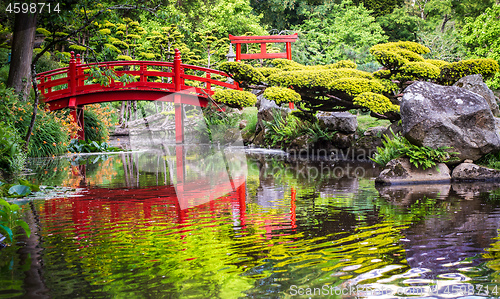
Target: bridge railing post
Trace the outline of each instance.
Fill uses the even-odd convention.
[[[76,98],[78,82],[77,73],[77,67],[81,62],[79,54],[76,60],[73,50],[71,53],[71,58],[69,63],[68,78],[68,87],[70,95],[69,98],[68,107],[70,110],[70,114],[80,129],[78,131],[77,135],[78,139],[83,140],[85,139],[84,130],[84,119],[83,106],[78,106],[77,103]]]
[[[206,83],[206,87],[208,93],[209,92],[211,91],[211,84],[208,80]],[[210,72],[206,72],[206,77],[207,79],[211,79],[211,74]]]
[[[175,113],[175,127],[176,143],[180,144],[184,142],[183,109],[182,101],[182,97],[180,93],[182,86],[182,77],[181,75],[183,71],[181,65],[182,62],[179,49],[175,49],[173,72],[174,72],[173,78],[175,91],[174,97]]]
[[[144,64],[146,63],[141,62],[140,65],[140,81],[142,86],[146,86],[147,78],[147,76],[145,74],[147,70],[147,65]]]
[[[71,51],[71,58],[69,63],[68,80],[68,85],[69,91],[71,96],[74,96],[76,93],[76,64],[75,56],[73,51]]]
[[[81,61],[81,56],[82,55],[78,54],[76,56],[76,66],[75,64],[76,72],[76,89],[79,87],[84,85],[84,79],[79,76],[82,74]],[[76,90],[74,91],[76,92]]]
[[[38,85],[39,90],[41,94],[41,95],[45,96],[45,76],[41,75],[40,78],[40,83]]]

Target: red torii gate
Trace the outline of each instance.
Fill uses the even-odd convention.
[[[291,44],[293,42],[295,42],[298,37],[298,33],[291,35],[258,36],[237,36],[229,35],[230,42],[233,44],[236,44],[236,61],[240,61],[243,59],[268,59],[285,58],[292,61]],[[246,54],[241,54],[241,44],[247,44],[250,43],[260,43],[260,53]],[[286,43],[286,52],[278,53],[267,53],[267,43]],[[290,109],[294,109],[294,103],[290,101],[289,105]]]
[[[291,35],[260,36],[237,36],[229,35],[230,42],[233,44],[236,44],[236,61],[240,61],[243,59],[266,59],[285,58],[292,61],[291,47],[291,43],[296,41],[298,37],[298,33]],[[241,44],[247,44],[249,43],[260,43],[260,48],[261,52],[253,54],[241,54]],[[267,43],[286,43],[286,52],[280,53],[267,53]]]

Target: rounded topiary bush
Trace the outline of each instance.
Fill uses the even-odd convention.
[[[256,104],[257,98],[255,95],[249,92],[240,90],[225,89],[225,90],[216,91],[213,96],[213,99],[218,102],[223,103],[230,107],[235,108],[250,107]]]
[[[334,90],[338,90],[343,92],[351,96],[355,96],[365,92],[380,92],[384,90],[384,86],[378,82],[374,80],[370,80],[365,78],[358,78],[344,77],[346,78],[341,78],[333,81],[330,85],[330,89]]]
[[[275,101],[277,105],[279,105],[283,103],[294,102],[294,103],[300,101],[301,99],[300,95],[294,91],[290,89],[281,87],[268,87],[264,92],[264,97],[270,100],[271,100]]]
[[[223,62],[219,67],[220,70],[229,74],[238,82],[247,82],[251,84],[258,84],[265,81],[265,77],[256,69],[249,65],[239,62]]]
[[[461,78],[468,75],[477,74],[481,74],[485,80],[493,77],[499,70],[499,65],[495,60],[491,59],[470,59],[449,64],[442,67],[440,75],[440,79],[442,83],[447,85],[451,85]]]
[[[290,71],[291,70],[299,70],[304,68],[304,65],[303,65],[292,60],[282,59],[273,59],[271,63],[273,66],[282,70]]]
[[[370,48],[370,52],[377,60],[380,63],[384,66],[389,69],[397,69],[401,67],[410,62],[424,61],[424,58],[419,54],[424,54],[430,52],[430,49],[424,46],[414,42],[403,42],[392,42],[383,44],[379,44],[374,46]]]
[[[375,93],[371,92],[365,92],[360,94],[353,99],[353,103],[360,106],[367,108],[371,111],[376,113],[383,114],[387,112],[399,112],[399,106],[394,104],[386,97],[380,94]]]
[[[267,78],[272,75],[283,72],[282,71],[282,70],[278,68],[268,67],[260,67],[262,68],[258,68],[258,70],[263,76]]]
[[[440,72],[440,68],[433,64],[428,62],[420,61],[422,62],[410,62],[403,66],[400,70],[400,74],[398,75],[398,79],[407,81],[414,80],[435,80],[439,78]]]

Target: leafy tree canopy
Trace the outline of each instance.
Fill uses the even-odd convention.
[[[466,18],[466,23],[461,33],[467,49],[468,55],[472,57],[487,57],[500,62],[500,5],[498,4],[490,8],[487,8],[485,12],[476,18]],[[500,76],[497,75],[493,80],[488,82],[490,86],[496,89],[500,88]]]
[[[294,47],[296,60],[304,64],[325,64],[344,59],[350,59],[358,63],[365,63],[372,60],[367,51],[370,47],[378,43],[387,41],[387,37],[383,33],[382,29],[373,16],[370,15],[370,11],[361,6],[355,6],[351,0],[343,0],[340,4],[332,3],[326,4],[316,8],[313,12],[307,12],[307,18],[303,24],[294,27],[294,29],[300,32],[299,41]]]

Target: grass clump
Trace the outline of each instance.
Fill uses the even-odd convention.
[[[357,116],[358,126],[358,131],[362,133],[363,133],[370,128],[374,127],[381,126],[387,127],[391,125],[391,123],[389,120],[385,120],[379,119],[372,117],[369,115],[359,115]]]
[[[301,119],[291,114],[284,116],[278,111],[273,112],[273,120],[269,121],[263,121],[266,131],[265,139],[267,144],[273,147],[287,148],[296,139],[301,136],[307,136],[307,140],[309,143],[313,143],[333,140],[333,135],[337,132],[332,132],[322,129],[317,121],[313,122]]]
[[[495,169],[500,170],[500,152],[491,152],[482,157],[478,160],[475,162],[479,165]]]
[[[23,141],[17,133],[15,129],[4,122],[0,122],[0,177],[10,176],[21,172],[24,166],[26,159],[26,154],[22,151],[22,147]]]
[[[244,109],[242,115],[242,119],[247,121],[247,123],[243,131],[246,135],[248,133],[253,135],[256,131],[256,127],[258,119],[258,111],[256,107],[249,107]]]
[[[442,147],[435,149],[425,146],[419,146],[412,144],[405,138],[398,134],[394,134],[391,130],[392,138],[384,134],[383,148],[377,146],[377,152],[371,160],[372,160],[378,164],[385,166],[390,161],[397,158],[404,157],[409,158],[411,164],[418,168],[425,169],[433,167],[439,163],[445,163],[451,161],[456,160],[459,153],[455,152],[448,152],[447,150],[453,149],[450,147]]]

